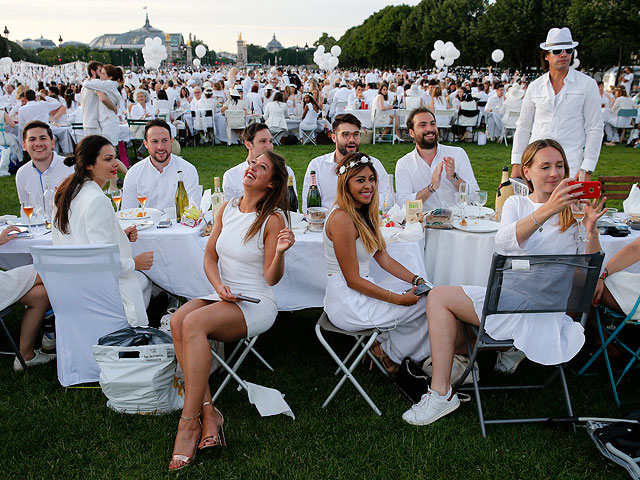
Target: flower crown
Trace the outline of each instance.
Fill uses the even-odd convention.
[[[360,159],[349,162],[349,164],[341,166],[338,171],[338,175],[342,175],[343,174],[348,170],[360,164],[367,164],[372,163],[370,159],[367,157],[362,156]]]

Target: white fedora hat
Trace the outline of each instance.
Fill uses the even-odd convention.
[[[568,48],[575,48],[579,43],[573,41],[569,27],[564,27],[562,28],[553,28],[548,31],[546,42],[540,44],[540,48],[544,50],[550,50]]]

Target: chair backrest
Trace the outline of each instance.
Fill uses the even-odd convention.
[[[407,128],[406,122],[408,117],[412,110],[408,109],[399,109],[395,111],[398,119],[398,128],[404,129]]]
[[[518,119],[520,115],[520,111],[511,111],[511,110],[507,112],[506,121],[502,123],[504,128],[516,128],[516,124]]]
[[[472,127],[477,125],[478,121],[478,114],[474,115],[476,116],[469,116],[459,115],[457,121],[457,125],[462,126],[470,126]]]
[[[597,179],[601,182],[601,189],[602,195],[607,197],[607,199],[614,199],[623,200],[627,198],[633,184],[640,182],[640,176],[601,176]]]
[[[102,336],[128,326],[118,282],[121,267],[119,251],[117,245],[66,245],[64,246],[34,246],[30,248],[36,271],[40,274],[56,316],[56,340],[58,379],[63,386],[99,381],[100,371],[93,355],[92,348]]]
[[[406,109],[411,110],[421,107],[421,98],[416,96],[407,96],[405,102]]]
[[[622,109],[618,110],[617,115],[619,117],[635,117],[639,114],[637,109]]]
[[[446,127],[450,126],[457,111],[453,109],[447,109],[445,110],[436,110],[434,114],[436,118],[438,128],[439,127]]]
[[[339,101],[335,103],[334,115],[336,115],[344,113],[345,109],[347,106],[348,102],[345,102]]]
[[[506,256],[494,253],[483,310],[483,323],[486,316],[494,314],[524,313],[571,312],[589,313],[594,292],[604,257],[604,253],[598,253],[583,255],[554,255]]]
[[[226,110],[225,113],[226,122],[228,127],[232,129],[241,129],[245,128],[246,124],[246,116],[244,110]]]

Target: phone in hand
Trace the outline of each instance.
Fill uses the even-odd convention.
[[[595,199],[600,198],[601,194],[601,183],[598,181],[570,181],[568,185],[582,185],[582,189],[577,189],[572,192],[575,196],[576,193],[581,195],[575,198],[582,199]]]
[[[240,300],[249,302],[254,303],[260,303],[261,300],[257,298],[253,297],[246,296],[242,294],[235,294],[231,293],[231,294]]]

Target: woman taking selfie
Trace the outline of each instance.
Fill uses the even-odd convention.
[[[272,152],[266,152],[251,163],[244,173],[243,181],[244,195],[224,204],[218,210],[205,252],[204,270],[215,291],[210,297],[188,301],[171,317],[171,327],[176,355],[185,375],[185,401],[176,436],[173,456],[168,469],[178,470],[192,463],[198,450],[204,450],[225,445],[222,414],[213,406],[208,380],[212,358],[208,338],[228,342],[256,336],[270,328],[277,316],[277,307],[272,288],[281,278],[284,272],[284,254],[294,243],[294,233],[284,225],[288,222],[287,171],[284,158]],[[260,303],[251,303],[237,298],[238,293],[259,299]]]
[[[369,277],[369,264],[371,257],[385,270],[395,277],[407,283],[407,289],[424,281],[393,259],[386,251],[386,245],[379,228],[378,213],[378,179],[370,157],[362,153],[354,153],[346,156],[337,166],[338,180],[336,201],[328,216],[323,234],[323,241],[328,278],[324,302],[324,309],[332,323],[343,330],[356,331],[373,327],[379,328],[384,332],[378,337],[382,343],[375,343],[371,350],[388,372],[394,373],[404,357],[408,356],[418,361],[424,360],[429,354],[424,297],[414,296],[415,287],[403,294],[392,292],[373,283]]]
[[[500,227],[496,235],[496,246],[499,253],[506,255],[567,255],[579,253],[595,253],[601,250],[596,222],[605,212],[602,207],[606,198],[592,202],[576,199],[581,185],[569,185],[569,167],[562,147],[554,140],[539,140],[529,144],[522,156],[523,173],[532,193],[527,197],[513,195],[505,201]],[[450,376],[455,353],[468,354],[460,321],[479,326],[487,288],[475,286],[443,286],[432,289],[427,300],[427,314],[432,355],[433,376],[429,390],[416,405],[404,413],[403,420],[415,425],[424,425],[432,423],[456,409],[460,402],[456,393],[452,392]],[[512,339],[516,348],[532,361],[546,365],[554,365],[567,362],[579,352],[584,342],[584,332],[582,326],[563,313],[530,314],[509,314],[491,315],[486,319],[485,328],[488,335],[497,340]],[[577,225],[572,213],[572,206],[581,202],[585,208],[582,228]],[[586,241],[581,238],[579,228],[586,230]]]

